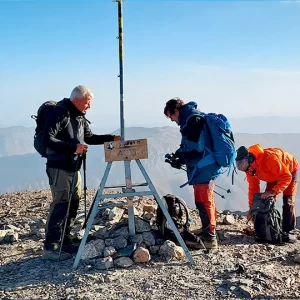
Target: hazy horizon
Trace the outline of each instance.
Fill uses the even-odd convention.
[[[275,133],[279,134],[288,133],[300,133],[300,115],[295,117],[273,116],[257,116],[251,117],[229,118],[234,133],[260,134]],[[153,121],[153,117],[151,123],[144,122],[138,123],[127,119],[125,114],[125,128],[134,128],[138,127],[145,128],[175,127],[179,128],[176,124],[171,122],[162,115],[161,119],[158,115]],[[97,120],[90,119],[91,123],[90,128],[96,133],[102,133],[106,132],[109,133],[117,130],[120,128],[119,123],[119,115],[115,125],[112,124],[116,122],[110,123],[103,119]],[[35,128],[36,125],[34,120],[31,118],[29,124],[17,124],[6,126],[0,122],[0,129],[5,130],[5,129],[21,127],[28,128]]]

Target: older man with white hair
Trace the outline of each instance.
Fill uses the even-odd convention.
[[[57,104],[50,113],[44,127],[43,143],[47,148],[47,157],[46,172],[48,176],[53,200],[51,204],[46,226],[43,259],[57,260],[59,255],[59,251],[63,228],[67,213],[69,200],[71,201],[67,220],[66,229],[60,260],[69,259],[72,253],[76,253],[78,249],[78,245],[70,233],[78,210],[81,193],[81,177],[79,172],[82,162],[81,155],[88,151],[88,145],[99,145],[109,141],[115,141],[120,140],[120,136],[110,135],[97,135],[92,133],[85,115],[90,106],[94,95],[87,87],[80,85],[75,87],[71,93],[70,98],[65,98],[57,103]],[[72,179],[75,178],[75,188],[71,192]]]

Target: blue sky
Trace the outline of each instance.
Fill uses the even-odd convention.
[[[276,115],[291,116],[300,115],[300,54],[300,5],[299,1],[158,1],[127,0],[124,4],[124,72],[125,125],[141,125],[146,126],[171,125],[163,116],[164,103],[176,95],[187,101],[196,100],[203,111],[215,111],[234,117],[261,115]],[[119,128],[119,98],[117,20],[117,4],[110,0],[60,1],[0,1],[0,126],[22,125],[33,126],[34,122],[30,118],[42,102],[50,99],[57,100],[68,97],[73,87],[79,84],[85,84],[95,92],[95,98],[88,116],[97,127]]]

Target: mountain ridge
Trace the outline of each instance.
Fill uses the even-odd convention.
[[[179,186],[187,181],[186,175],[184,171],[174,169],[168,164],[164,162],[164,157],[166,153],[172,153],[179,147],[180,141],[180,133],[178,127],[167,127],[142,128],[144,127],[126,128],[125,134],[128,139],[148,138],[148,146],[149,158],[141,161],[158,191],[161,195],[166,194],[171,192],[186,200],[188,204],[192,207],[194,206],[193,193],[192,187],[188,186],[181,188]],[[38,190],[48,189],[48,180],[45,171],[45,164],[46,160],[41,158],[30,144],[32,153],[21,155],[16,155],[0,157],[0,193],[27,190],[29,189]],[[243,173],[239,172],[235,177],[234,186],[231,182],[231,176],[227,177],[225,173],[217,180],[217,184],[226,189],[231,188],[231,194],[225,194],[225,200],[216,195],[216,200],[217,208],[221,210],[228,209],[232,211],[247,211],[247,184]],[[297,142],[300,138],[300,134],[266,134],[262,135],[248,134],[236,134],[236,147],[243,145],[247,146],[256,143],[261,143],[263,147],[280,146],[287,150],[292,152],[296,157],[300,157],[300,150]],[[103,146],[90,146],[87,158],[87,184],[88,188],[97,188],[103,175],[106,164],[104,158]],[[124,184],[124,166],[123,162],[115,162],[112,166],[107,183],[107,185]],[[131,164],[133,182],[144,182],[143,176],[134,160]],[[297,199],[297,214],[300,210],[299,193]],[[282,200],[280,196],[278,202],[278,207],[281,211]],[[216,191],[222,194],[225,192],[217,188]],[[260,187],[264,189],[264,182]]]

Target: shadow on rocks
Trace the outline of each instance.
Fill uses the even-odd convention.
[[[32,257],[23,259],[13,262],[7,264],[0,267],[0,275],[1,279],[0,284],[0,290],[8,291],[14,289],[18,287],[25,287],[29,285],[43,285],[48,283],[57,284],[68,284],[76,285],[75,273],[72,273],[72,267],[74,259],[71,259],[59,262],[47,261],[42,260],[40,255],[37,257]]]
[[[242,233],[240,230],[217,230],[218,238],[219,245],[236,245],[241,244],[239,245],[253,244],[257,243],[254,238],[254,237],[243,234]]]

